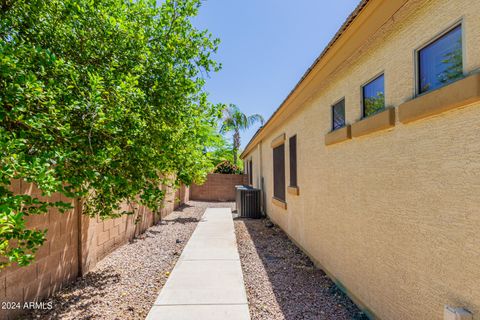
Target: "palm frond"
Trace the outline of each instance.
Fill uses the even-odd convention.
[[[248,117],[248,127],[252,126],[253,125],[258,122],[260,122],[261,127],[264,123],[264,117],[259,114],[253,114]]]

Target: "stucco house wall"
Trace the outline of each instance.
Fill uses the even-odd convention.
[[[463,24],[464,74],[478,73],[480,66],[480,2],[465,0],[439,0],[425,1],[409,0],[404,2],[399,10],[360,48],[317,85],[295,112],[271,124],[267,134],[243,155],[244,160],[253,159],[254,186],[261,187],[259,182],[263,176],[267,213],[297,244],[371,315],[381,319],[443,319],[443,305],[462,306],[472,312],[474,319],[480,319],[480,102],[474,102],[434,116],[406,124],[398,121],[398,107],[415,97],[415,72],[414,51],[459,21]],[[382,72],[385,76],[385,100],[387,108],[395,108],[396,118],[394,127],[332,145],[325,145],[325,136],[331,129],[331,105],[345,96],[346,123],[351,125],[361,119],[361,86]],[[286,185],[289,180],[288,138],[296,133],[299,195],[286,194],[286,209],[272,204],[273,176],[271,141],[285,133],[285,157]]]

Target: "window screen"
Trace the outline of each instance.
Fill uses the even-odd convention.
[[[290,180],[290,186],[296,187],[297,185],[297,142],[296,135],[293,136],[289,138],[289,148]]]
[[[273,148],[273,167],[274,173],[273,171],[274,183],[274,197],[285,202],[285,149],[284,144]]]
[[[252,170],[253,166],[252,161],[251,159],[248,163],[248,181],[251,186],[253,183],[253,172]]]

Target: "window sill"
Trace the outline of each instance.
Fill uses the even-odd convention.
[[[351,133],[352,137],[358,137],[369,134],[379,131],[388,129],[395,126],[395,108],[388,108],[388,109],[366,118],[362,119],[355,123],[351,125]]]
[[[325,135],[325,145],[330,145],[342,142],[351,139],[351,125],[347,125],[343,127],[330,132]]]
[[[295,195],[299,195],[299,187],[297,186],[288,186],[287,190],[289,194]]]
[[[429,92],[402,104],[398,107],[399,111],[399,121],[403,123],[407,123],[435,115],[457,108],[461,107],[480,100],[480,74],[474,74],[433,91]]]
[[[287,204],[286,202],[273,197],[272,198],[272,204],[273,204],[284,209],[287,209]]]

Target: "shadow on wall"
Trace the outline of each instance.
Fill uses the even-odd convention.
[[[323,271],[315,267],[312,261],[277,227],[265,227],[265,220],[257,220],[239,219],[239,223],[243,223],[252,242],[269,279],[261,279],[261,273],[253,274],[247,270],[244,275],[248,288],[248,283],[262,283],[264,287],[269,282],[282,316],[285,320],[314,319],[350,319],[363,320],[368,318],[331,280]],[[259,301],[249,301],[253,313],[255,319],[255,314],[260,315],[257,319],[267,316],[264,312],[265,304],[269,304],[263,289],[255,293],[257,285],[253,285],[252,293]],[[239,242],[239,247],[249,245],[242,238]]]

